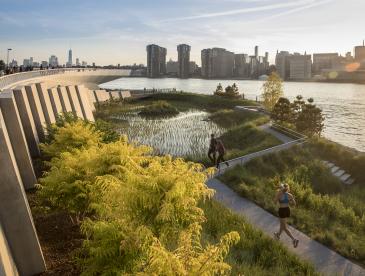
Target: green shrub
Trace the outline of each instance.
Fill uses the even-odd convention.
[[[151,117],[160,116],[173,116],[179,114],[179,111],[173,106],[166,101],[157,101],[153,103],[152,104],[145,107],[139,112],[140,115],[145,116],[153,116]]]

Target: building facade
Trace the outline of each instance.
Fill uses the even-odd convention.
[[[336,68],[339,64],[340,60],[339,59],[339,54],[337,53],[316,53],[318,54],[313,54],[313,74],[317,74],[317,75],[321,74],[322,70],[327,69],[332,69]]]
[[[203,78],[228,78],[233,77],[234,67],[234,53],[222,48],[213,48],[211,49],[206,49],[202,50],[201,54],[202,64],[202,70],[201,68]]]
[[[166,64],[166,71],[168,75],[173,76],[177,76],[178,72],[178,68],[179,66],[177,61],[173,61],[171,58]]]
[[[311,55],[300,55],[302,54],[295,53],[295,54],[289,57],[289,62],[290,74],[289,79],[292,80],[307,80],[311,79],[312,75],[312,60]]]
[[[191,48],[189,45],[183,44],[181,44],[177,46],[178,56],[178,77],[181,78],[188,78],[190,74],[190,52]]]
[[[166,48],[164,48],[154,44],[153,44],[146,46],[147,54],[147,77],[152,78],[157,78],[162,76],[166,74],[166,55],[167,53]]]
[[[289,57],[292,55],[287,51],[280,51],[282,52],[277,52],[275,60],[275,64],[277,72],[281,78],[281,79],[285,80],[289,79],[290,74]]]
[[[58,59],[55,55],[51,55],[51,57],[49,59],[49,66],[52,67],[57,67],[59,66]]]
[[[72,67],[73,63],[72,54],[72,49],[69,49],[68,54],[68,61],[66,65],[68,66],[66,67]]]

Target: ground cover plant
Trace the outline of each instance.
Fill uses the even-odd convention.
[[[179,114],[179,111],[173,106],[167,102],[165,101],[157,101],[153,103],[152,104],[145,107],[138,113],[141,115],[147,117],[152,116],[150,117],[155,117],[160,116],[158,117],[167,116],[173,116]]]
[[[253,160],[243,167],[239,166],[228,172],[222,177],[222,181],[231,187],[243,196],[252,200],[273,214],[277,213],[277,204],[273,201],[278,186],[281,181],[287,182],[291,187],[292,192],[295,196],[298,206],[294,208],[289,223],[318,241],[330,247],[341,254],[365,266],[365,209],[363,203],[365,190],[361,184],[347,187],[331,174],[329,170],[321,163],[321,159],[314,152],[313,140],[308,145],[292,149]]]
[[[226,210],[212,201],[212,191],[204,185],[210,171],[205,171],[201,165],[168,156],[153,156],[149,147],[132,145],[124,138],[106,143],[102,141],[103,131],[94,132],[96,143],[91,145],[73,132],[80,132],[80,121],[66,123],[55,131],[54,138],[42,147],[49,152],[49,169],[40,180],[36,197],[38,206],[52,214],[59,212],[70,216],[74,225],[80,227],[84,240],[81,247],[74,256],[84,275],[117,275],[125,273],[144,275],[184,275],[188,274],[211,275],[226,275],[244,271],[254,271],[264,276],[274,270],[283,275],[290,273],[298,275],[310,275],[314,273],[312,267],[289,254],[282,246],[253,229],[240,218],[232,215]],[[51,151],[60,140],[76,147],[63,147],[60,152]],[[84,132],[89,134],[93,127],[89,124],[84,122]],[[279,256],[274,257],[271,251],[275,247]],[[217,220],[217,212],[225,216]]]

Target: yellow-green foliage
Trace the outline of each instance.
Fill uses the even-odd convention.
[[[50,209],[63,210],[75,215],[82,220],[81,228],[86,237],[83,247],[78,256],[78,261],[84,270],[83,275],[118,275],[128,273],[147,275],[186,275],[190,274],[199,275],[227,274],[230,270],[230,266],[224,262],[230,246],[239,241],[239,236],[235,231],[221,237],[221,242],[216,245],[201,246],[201,225],[205,220],[204,212],[199,206],[200,201],[211,198],[213,192],[205,184],[207,177],[212,171],[204,171],[202,165],[166,156],[152,156],[148,147],[142,146],[138,147],[128,143],[125,138],[119,141],[107,144],[100,142],[100,133],[95,132],[87,125],[75,123],[59,129],[55,134],[54,141],[50,146],[57,144],[57,148],[66,151],[60,153],[49,162],[51,168],[40,181],[38,196]],[[83,144],[78,133],[89,133],[80,137],[93,136],[92,144]],[[61,148],[61,141],[67,141],[69,146]],[[55,154],[54,150],[50,153]]]
[[[101,142],[101,133],[95,129],[94,125],[85,122],[81,120],[79,120],[69,123],[65,123],[65,125],[61,127],[54,127],[54,138],[51,143],[47,144],[41,144],[41,149],[44,154],[50,158],[58,156],[63,152],[71,152],[76,149],[87,148],[96,145]]]
[[[266,82],[264,84],[262,88],[263,90],[262,94],[263,102],[265,108],[270,111],[272,110],[279,99],[283,94],[283,86],[282,81],[279,75],[275,72],[273,72],[268,78]]]

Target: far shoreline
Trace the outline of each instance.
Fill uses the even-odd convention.
[[[210,79],[199,77],[181,78],[175,77],[171,77],[167,76],[155,78],[150,78],[146,76],[126,76],[120,78],[144,78],[153,80],[154,79],[158,80],[161,79],[174,79],[183,80],[196,79],[201,80],[232,81],[260,81],[264,82],[266,80],[258,79],[236,78],[208,78]],[[365,85],[365,80],[363,81],[357,81],[335,80],[314,80],[316,79],[304,80],[299,79],[295,80],[283,80],[284,83],[323,83],[344,84],[352,84]]]

